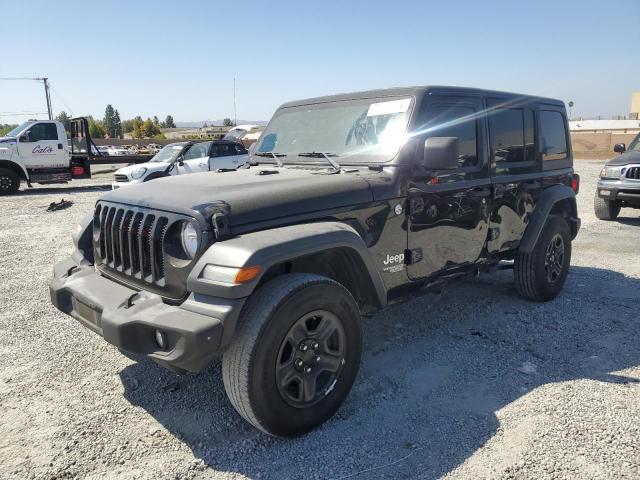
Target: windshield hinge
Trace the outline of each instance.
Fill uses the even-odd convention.
[[[220,241],[225,239],[231,236],[229,225],[225,214],[221,213],[215,213],[212,218],[212,224],[214,232],[215,240]]]

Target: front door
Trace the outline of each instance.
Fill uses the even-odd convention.
[[[57,125],[53,122],[39,122],[34,124],[24,133],[18,138],[18,152],[27,169],[56,168],[62,168],[68,166],[68,156],[67,151],[64,147],[68,144],[66,138],[59,139]]]
[[[211,142],[203,142],[194,144],[185,152],[182,155],[181,161],[177,162],[177,174],[195,173],[208,171],[208,153]]]
[[[407,270],[411,279],[422,279],[462,266],[472,264],[478,260],[485,246],[488,236],[488,222],[491,198],[491,189],[486,150],[486,129],[481,98],[473,97],[428,96],[422,108],[415,131],[421,146],[428,137],[457,137],[459,141],[459,165],[457,170],[430,178],[410,181],[408,187],[408,250],[412,253]]]

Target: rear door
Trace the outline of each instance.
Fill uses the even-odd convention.
[[[212,145],[210,158],[209,159],[209,169],[213,171],[221,169],[236,169],[247,161],[245,157],[243,160],[243,155],[239,154],[236,144],[230,142],[228,143],[217,143]]]
[[[66,136],[60,139],[56,123],[52,122],[39,122],[32,125],[29,130],[19,137],[18,142],[18,152],[27,169],[54,168],[62,168],[68,166],[68,154],[65,148],[67,141]]]
[[[417,134],[421,146],[428,137],[457,137],[459,141],[459,165],[456,171],[426,179],[415,179],[409,182],[409,217],[408,248],[412,257],[407,268],[410,279],[421,279],[465,265],[472,264],[478,260],[486,243],[491,188],[486,155],[486,127],[483,115],[483,102],[479,97],[451,96],[427,96],[419,114]]]
[[[490,219],[491,238],[488,244],[488,253],[496,253],[515,248],[521,239],[538,196],[542,188],[541,177],[540,153],[535,140],[535,104],[523,102],[519,103],[503,98],[487,98],[486,102],[488,117],[491,173],[493,188],[492,212]]]

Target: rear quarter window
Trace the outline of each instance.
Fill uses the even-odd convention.
[[[564,160],[568,158],[567,134],[564,117],[560,112],[547,110],[541,110],[539,113],[540,135],[540,149],[543,161],[558,160]]]

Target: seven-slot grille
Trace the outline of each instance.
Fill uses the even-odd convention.
[[[636,166],[628,168],[625,176],[630,179],[633,179],[640,180],[640,166]]]
[[[154,214],[144,210],[108,205],[101,203],[96,208],[94,215],[94,237],[96,244],[96,260],[108,268],[146,283],[164,286],[164,239],[168,226],[168,217]]]
[[[127,175],[123,174],[114,174],[114,180],[117,182],[129,182],[129,179]]]

